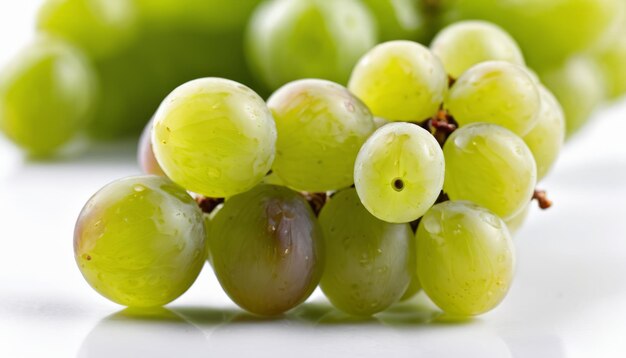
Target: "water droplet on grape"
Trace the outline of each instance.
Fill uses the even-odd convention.
[[[352,113],[355,111],[355,107],[353,103],[350,101],[346,101],[345,104],[347,110]]]
[[[492,214],[484,212],[480,212],[480,218],[486,223],[496,229],[501,229],[502,225],[500,220]]]
[[[438,219],[432,216],[428,215],[424,217],[422,221],[422,225],[424,225],[424,227],[429,233],[434,235],[439,234],[442,230],[442,228]]]
[[[207,171],[207,174],[210,178],[217,179],[221,177],[221,170],[217,169],[219,168],[210,167]]]

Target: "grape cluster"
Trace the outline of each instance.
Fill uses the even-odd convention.
[[[505,297],[513,278],[515,259],[511,233],[523,223],[533,196],[539,199],[543,207],[550,206],[544,195],[535,191],[537,181],[544,177],[556,159],[565,137],[565,119],[559,103],[526,66],[517,43],[499,27],[485,22],[470,21],[453,24],[436,36],[430,49],[412,41],[390,41],[374,47],[356,63],[347,87],[327,80],[308,79],[285,83],[265,103],[252,89],[231,80],[207,77],[183,84],[166,97],[146,129],[139,146],[139,161],[146,174],[110,183],[89,200],[77,222],[74,243],[76,260],[87,281],[104,296],[126,306],[151,306],[165,304],[184,292],[198,276],[203,260],[208,259],[223,289],[236,304],[257,315],[276,315],[300,305],[319,285],[333,306],[353,315],[370,316],[422,290],[445,312],[461,316],[482,314],[494,308]]]

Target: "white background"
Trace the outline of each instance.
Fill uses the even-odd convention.
[[[101,297],[84,282],[74,262],[72,248],[72,232],[75,219],[85,201],[103,185],[115,179],[138,173],[131,142],[118,148],[101,147],[90,149],[85,155],[55,163],[28,163],[10,143],[0,138],[0,357],[78,357],[263,356],[291,355],[311,356],[514,357],[626,357],[626,102],[622,102],[597,112],[594,122],[568,144],[551,176],[540,186],[547,189],[556,206],[546,212],[533,211],[528,222],[516,238],[518,264],[516,280],[506,300],[494,311],[465,323],[447,323],[436,319],[438,312],[423,296],[370,320],[362,321],[349,320],[330,308],[318,291],[307,304],[283,318],[267,321],[256,319],[237,309],[222,292],[208,266],[185,295],[149,320],[131,319],[131,313]],[[4,64],[32,35],[32,25],[39,0],[0,1],[0,64]]]

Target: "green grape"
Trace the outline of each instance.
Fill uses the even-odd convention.
[[[497,216],[488,210],[469,202],[448,201],[434,206],[422,219],[417,232],[417,258],[419,279],[425,292],[434,303],[445,312],[455,315],[466,316],[482,314],[496,307],[506,295],[513,279],[515,261],[513,245],[505,223]]]
[[[163,176],[165,176],[165,174],[159,165],[154,154],[152,143],[152,135],[153,121],[151,120],[146,126],[140,138],[138,146],[138,162],[141,169],[143,173],[148,174]]]
[[[140,176],[118,180],[104,187],[87,202],[77,221],[74,234],[74,249],[76,261],[85,279],[98,292],[110,300],[123,305],[137,307],[162,306],[181,296],[193,283],[199,274],[206,259],[206,236],[202,212],[187,192],[164,177],[154,176]]]
[[[357,0],[271,0],[260,6],[252,17],[248,28],[246,44],[249,63],[255,73],[269,89],[276,89],[289,82],[304,78],[320,78],[343,84],[347,82],[352,68],[359,58],[377,42],[374,22],[367,8]]]
[[[445,104],[450,113],[461,126],[471,123],[480,122],[486,122],[500,125],[520,135],[525,135],[537,123],[541,102],[540,96],[535,82],[523,67],[503,61],[487,61],[474,66],[465,72],[454,84],[450,89]]]
[[[239,30],[248,19],[255,8],[263,0],[238,0],[234,1],[212,0],[131,0],[130,2],[135,4],[142,19],[152,26],[158,26],[164,30],[173,27],[178,28],[183,27],[196,29],[202,32],[209,31],[218,33],[226,31]]]
[[[418,2],[414,0],[362,0],[370,9],[375,18],[380,37],[379,41],[402,40],[402,39],[418,41],[424,39],[426,30],[425,26],[426,22],[420,11]]]
[[[531,151],[521,138],[509,131],[497,125],[484,123],[476,123],[456,130],[448,139],[443,150],[446,164],[446,173],[443,189],[452,200],[466,200],[471,201],[492,211],[504,219],[508,219],[518,213],[531,200],[536,182],[536,164]]]
[[[64,39],[78,46],[92,57],[100,58],[110,56],[124,48],[131,45],[137,35],[138,27],[138,22],[136,10],[132,3],[127,0],[48,0],[42,6],[39,13],[37,23],[38,30]]]
[[[284,86],[271,96],[267,102],[276,122],[278,137],[276,145],[276,156],[272,169],[286,185],[300,191],[321,192],[339,189],[353,184],[354,163],[359,149],[375,129],[374,123],[369,109],[343,86],[324,80],[309,79],[292,82]]]
[[[544,69],[556,66],[563,62],[572,55],[589,49],[602,40],[609,33],[615,22],[619,21],[621,9],[624,5],[623,0],[526,0],[522,1],[500,0],[457,0],[454,5],[455,15],[452,20],[463,19],[480,19],[493,22],[507,30],[519,43],[531,67],[537,69]]]
[[[209,229],[209,252],[215,273],[222,287],[233,301],[246,310],[259,315],[277,315],[293,308],[305,300],[314,291],[321,277],[324,261],[323,233],[309,205],[301,195],[284,187],[269,185],[259,185],[250,191],[234,196],[227,201],[211,222]]]
[[[411,279],[409,285],[400,300],[401,301],[405,301],[410,299],[417,295],[422,289],[421,284],[419,281],[419,278],[417,274],[417,270],[416,263],[414,263],[412,271],[412,274]]]
[[[545,85],[555,96],[564,111],[566,123],[566,135],[570,136],[580,129],[588,120],[596,109],[604,99],[604,85],[602,74],[594,62],[585,57],[577,57],[571,59],[564,65],[554,69],[540,73],[540,77]]]
[[[524,209],[514,216],[504,221],[511,235],[515,235],[519,230],[525,222],[527,220],[530,209],[531,204],[529,202]]]
[[[594,58],[602,74],[605,85],[605,91],[608,97],[614,99],[626,94],[626,38],[626,28],[623,34],[608,45],[595,54]]]
[[[541,180],[548,172],[557,159],[565,138],[565,119],[563,111],[560,105],[552,93],[543,86],[539,86],[539,90],[541,98],[541,110],[540,110],[537,123],[523,139],[533,154],[537,167],[537,180]]]
[[[368,139],[359,152],[355,163],[354,176],[356,189],[363,204],[375,217],[388,222],[397,223],[404,223],[414,221],[423,215],[435,202],[441,191],[444,180],[444,156],[438,143],[431,134],[419,126],[408,123],[391,123],[380,128]]]
[[[349,83],[348,88],[370,108],[375,116],[394,121],[422,121],[436,114],[443,100],[448,87],[448,77],[440,61],[425,47],[417,43],[406,41],[391,41],[377,46],[368,52],[358,63],[352,73]]]
[[[14,142],[32,155],[38,157],[51,156],[85,127],[91,118],[96,92],[96,80],[92,69],[81,53],[63,42],[49,38],[39,38],[36,42],[25,48],[0,74],[0,129]]]
[[[173,91],[163,102],[155,116],[152,142],[157,160],[168,177],[188,190],[210,197],[226,197],[246,191],[259,183],[270,169],[274,158],[276,137],[276,128],[270,112],[262,99],[253,91],[247,87],[233,81],[217,78],[205,78],[192,81],[182,85]]]
[[[262,179],[261,183],[264,184],[269,184],[274,185],[285,186],[284,182],[275,172],[271,172]]]
[[[374,125],[376,129],[377,129],[387,124],[391,123],[391,122],[383,118],[379,117],[373,117]]]
[[[501,28],[493,24],[482,21],[463,21],[451,25],[443,29],[435,38],[430,47],[432,51],[442,62],[449,75],[454,78],[458,78],[471,67],[482,62],[493,60],[505,61],[523,66],[525,65],[523,56],[519,47],[513,38]]]
[[[319,219],[324,235],[326,246],[326,265],[320,285],[325,295],[335,307],[352,315],[368,316],[384,310],[400,299],[409,284],[414,267],[414,244],[413,235],[409,224],[393,224],[382,221],[371,215],[362,205],[354,189],[347,189],[334,195],[321,211]]]

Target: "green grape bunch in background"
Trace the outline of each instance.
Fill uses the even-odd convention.
[[[245,84],[264,98],[288,82],[310,78],[326,79],[348,87],[358,95],[358,88],[376,76],[351,75],[353,68],[362,56],[379,43],[394,40],[409,40],[432,46],[433,53],[441,60],[451,78],[456,79],[472,65],[487,60],[504,61],[531,68],[559,101],[564,110],[568,136],[580,129],[599,105],[626,92],[624,40],[626,36],[626,5],[623,0],[478,0],[272,0],[209,1],[193,0],[47,0],[42,5],[36,20],[36,33],[49,40],[37,40],[17,55],[13,62],[2,70],[0,100],[8,108],[0,116],[0,127],[5,135],[33,157],[43,158],[65,153],[64,148],[83,134],[95,141],[115,141],[138,135],[152,116],[164,97],[180,84],[202,77],[223,77]],[[78,74],[73,81],[84,81],[71,88],[89,87],[72,94],[61,88],[61,82],[44,82],[45,75],[34,53],[42,53],[51,41],[66,48],[80,58],[65,66]],[[35,84],[42,90],[30,93],[39,110],[55,114],[42,125],[28,113],[30,99],[21,99],[18,92]],[[389,120],[412,120],[409,113],[394,113]],[[433,38],[443,27],[461,20],[472,20],[461,27],[451,26]],[[413,111],[432,112],[415,99]],[[371,100],[368,105],[375,116],[383,109]],[[49,139],[39,131],[44,127],[53,134]],[[62,100],[63,93],[71,95],[74,101]],[[392,101],[388,106],[402,112]],[[40,73],[30,80],[27,73]],[[374,71],[361,64],[362,71]],[[57,119],[66,112],[67,120]],[[464,55],[455,55],[455,48]]]

